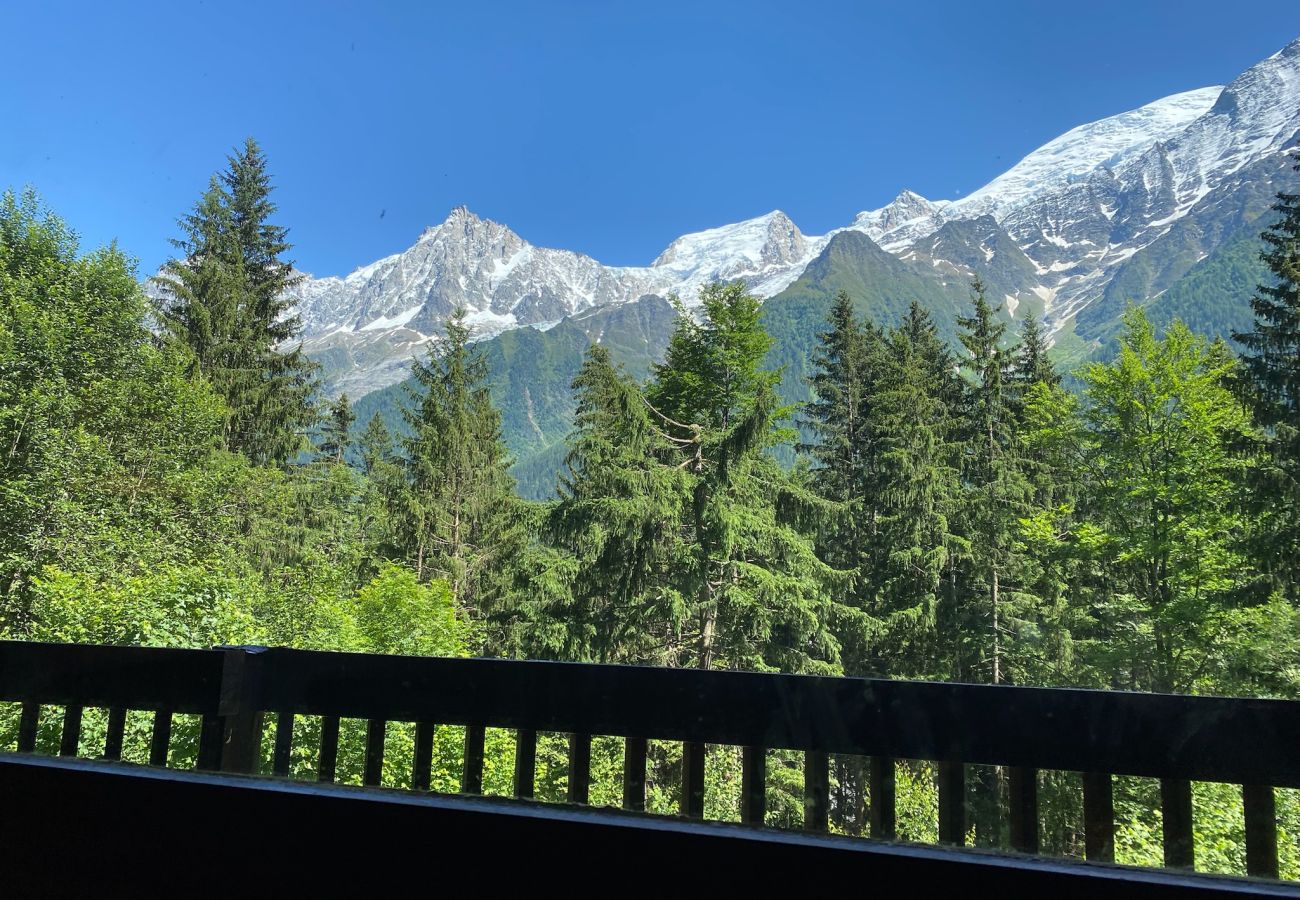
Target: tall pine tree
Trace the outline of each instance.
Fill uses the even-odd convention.
[[[325,459],[336,464],[342,463],[351,446],[351,430],[356,418],[346,392],[327,405],[327,415],[324,423],[322,441],[319,447],[319,453]]]
[[[364,474],[368,476],[374,476],[382,466],[392,462],[393,440],[381,413],[377,411],[370,418],[358,442],[358,448]]]
[[[500,598],[511,553],[517,549],[517,505],[501,435],[500,414],[490,399],[485,360],[470,344],[464,308],[456,310],[445,326],[445,337],[431,345],[427,358],[412,365],[416,387],[410,391],[414,406],[404,411],[409,434],[403,441],[403,482],[392,498],[398,546],[422,582],[438,576],[449,581],[457,604],[483,615]]]
[[[1247,350],[1243,355],[1245,395],[1257,422],[1267,430],[1268,462],[1257,470],[1254,487],[1255,513],[1261,520],[1256,543],[1263,566],[1293,601],[1300,600],[1300,193],[1279,192],[1274,209],[1280,216],[1260,235],[1267,246],[1261,256],[1272,274],[1275,283],[1259,285],[1252,302],[1256,325],[1251,332],[1234,335]],[[1300,172],[1300,147],[1291,152]]]
[[[874,436],[878,449],[878,523],[870,574],[873,617],[882,623],[880,637],[872,644],[868,672],[886,677],[934,677],[940,670],[937,625],[945,575],[951,576],[953,555],[961,548],[951,522],[957,503],[957,474],[952,431],[952,399],[956,393],[950,356],[938,338],[931,318],[915,303],[901,326],[888,335],[884,357],[887,361],[871,391],[870,406]]]
[[[688,476],[673,458],[675,445],[648,406],[638,386],[612,363],[608,350],[593,343],[573,384],[577,406],[557,502],[545,521],[546,538],[569,553],[577,566],[567,609],[553,611],[550,620],[562,623],[554,640],[565,645],[564,658],[603,661],[662,662],[673,637],[671,625],[681,615],[681,598],[673,584],[673,568],[679,557],[682,520],[688,508]]]
[[[677,663],[702,667],[773,668],[788,671],[829,671],[837,667],[837,652],[827,627],[831,585],[837,572],[817,559],[809,533],[826,506],[804,484],[781,468],[768,451],[793,439],[793,433],[779,424],[790,412],[778,404],[775,389],[781,373],[761,368],[772,340],[762,328],[759,301],[737,283],[709,285],[701,291],[700,321],[682,311],[662,365],[656,366],[648,395],[654,417],[675,446],[674,461],[690,477],[690,498],[683,525],[682,553],[674,572],[682,607],[675,646]]]
[[[198,374],[215,388],[228,407],[222,444],[258,463],[282,464],[291,461],[305,446],[305,435],[317,419],[313,403],[316,367],[298,347],[288,346],[301,330],[288,291],[300,280],[284,255],[290,250],[286,229],[269,221],[276,211],[264,154],[250,137],[241,150],[229,158],[227,171],[213,178],[192,212],[179,220],[182,236],[172,242],[180,256],[169,261],[156,281],[164,295],[157,310],[167,334],[193,351]]]
[[[880,624],[872,615],[871,589],[879,523],[880,461],[873,401],[883,365],[884,337],[874,325],[857,321],[850,295],[840,291],[832,308],[828,331],[823,332],[813,358],[815,369],[808,382],[814,397],[803,409],[800,417],[814,439],[799,446],[800,452],[813,463],[809,478],[812,489],[838,507],[817,531],[817,555],[831,566],[851,574],[852,581],[845,586],[832,626],[840,645],[845,674],[862,674],[868,670],[869,647],[879,636]]]
[[[1017,585],[1017,524],[1028,508],[1028,487],[1023,471],[1019,433],[1011,387],[1013,354],[1002,346],[1006,328],[986,298],[982,282],[977,278],[972,282],[974,314],[959,318],[960,342],[967,352],[959,434],[962,446],[962,518],[968,544],[969,571],[952,620],[953,676],[961,680],[988,680],[995,684],[1005,681],[1004,645],[1020,606],[1013,593]]]

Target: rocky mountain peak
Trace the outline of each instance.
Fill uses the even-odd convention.
[[[694,269],[710,259],[719,262],[729,257],[733,260],[743,258],[753,263],[773,264],[792,261],[801,257],[806,249],[804,236],[790,218],[779,209],[766,214],[734,224],[683,235],[672,242],[651,264],[651,268]]]
[[[839,235],[841,245],[896,268],[915,294],[937,277],[944,291],[957,284],[961,296],[972,273],[998,286],[1007,307],[1031,301],[1051,326],[1067,322],[1117,284],[1116,289],[1146,291],[1156,270],[1168,282],[1200,254],[1210,253],[1226,227],[1238,225],[1240,203],[1227,203],[1220,223],[1208,210],[1254,177],[1253,194],[1268,195],[1275,172],[1283,151],[1300,128],[1300,39],[1236,78],[1227,88],[1207,87],[1172,95],[1123,113],[1078,126],[1043,144],[980,189],[957,201],[932,201],[909,189],[826,236],[807,236],[780,209],[736,223],[684,234],[671,242],[649,266],[610,267],[580,253],[534,246],[507,227],[458,206],[439,224],[425,229],[412,247],[339,278],[309,279],[294,291],[311,353],[377,372],[356,380],[376,387],[395,378],[412,345],[439,331],[450,310],[465,307],[478,337],[527,325],[546,326],[574,313],[675,293],[690,305],[709,281],[742,281],[757,297],[773,297],[794,283]]]

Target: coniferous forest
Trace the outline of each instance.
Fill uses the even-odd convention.
[[[518,497],[481,357],[462,313],[417,363],[400,434],[378,416],[358,422],[346,396],[328,397],[297,341],[289,231],[278,219],[265,154],[249,139],[178,222],[174,257],[147,292],[123,247],[79,248],[74,230],[29,191],[0,199],[0,628],[5,638],[196,647],[250,643],[383,653],[493,656],[1147,691],[1300,697],[1300,193],[1281,193],[1256,248],[1270,274],[1242,303],[1254,316],[1233,342],[1206,339],[1178,320],[1154,322],[1132,305],[1111,353],[1069,372],[1054,366],[1048,334],[1035,318],[1012,319],[975,280],[953,344],[918,303],[890,328],[861,319],[848,292],[837,297],[808,368],[812,402],[794,407],[781,401],[760,302],[737,283],[708,285],[692,314],[681,306],[666,354],[643,381],[623,370],[601,344],[592,345],[572,386],[577,408],[556,496],[542,503]],[[1225,785],[1196,785],[1198,862],[1202,868],[1243,872],[1240,799]],[[1160,831],[1156,783],[1118,779],[1119,861],[1160,863]],[[1044,775],[1044,850],[1081,854],[1077,775]],[[899,772],[900,835],[933,840],[934,773],[918,762]],[[862,833],[867,799],[861,765],[835,760],[831,812],[836,831]],[[728,818],[740,759],[721,747],[711,757],[707,815]],[[1300,878],[1300,798],[1280,790],[1282,870]],[[677,748],[652,746],[651,808],[671,812]],[[796,823],[802,814],[797,763],[790,759],[768,810],[773,823]],[[620,749],[596,741],[592,802],[614,802]],[[489,734],[486,788],[505,792],[513,752],[506,736]],[[538,796],[563,796],[563,747],[540,746]],[[439,730],[435,787],[454,791],[456,733]],[[362,722],[343,736],[339,773],[359,777]],[[1000,824],[974,803],[974,843],[998,845]],[[973,781],[978,802],[1006,789],[992,769]],[[178,722],[175,754],[194,753],[194,723]],[[0,738],[11,739],[17,716],[4,710]],[[146,725],[132,721],[128,736],[142,748]],[[385,783],[410,779],[395,763]],[[391,723],[390,740],[412,739]]]

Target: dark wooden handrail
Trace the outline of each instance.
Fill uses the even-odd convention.
[[[168,710],[182,713],[215,714],[218,710],[225,655],[221,650],[208,650],[0,641],[0,700],[95,707],[122,707],[139,710]]]
[[[701,816],[705,744],[745,747],[744,821],[763,822],[764,753],[769,749],[804,750],[809,828],[825,828],[827,755],[853,754],[872,758],[872,834],[893,837],[892,778],[896,758],[939,762],[940,839],[960,844],[966,831],[964,764],[1009,767],[1011,836],[1016,849],[1037,850],[1037,772],[1046,769],[1084,772],[1085,826],[1089,858],[1113,859],[1114,822],[1111,775],[1161,778],[1167,865],[1191,867],[1191,780],[1243,784],[1249,872],[1277,875],[1274,787],[1300,788],[1300,702],[1291,701],[958,684],[508,660],[407,657],[265,648],[186,650],[0,642],[0,699],[25,704],[19,750],[31,750],[40,704],[66,706],[64,745],[73,748],[83,706],[202,714],[199,767],[250,772],[260,754],[262,712],[278,713],[273,769],[287,774],[294,716],[322,716],[321,777],[331,780],[340,718],[367,719],[366,783],[379,784],[386,721],[417,722],[414,785],[428,788],[428,746],[435,724],[466,725],[465,791],[481,792],[483,728],[498,727],[516,731],[515,794],[532,797],[537,732],[569,732],[572,771],[570,800],[583,803],[592,734],[626,737],[625,806],[635,809],[644,805],[645,744],[649,740],[679,741],[685,746],[683,813]],[[166,718],[163,730],[161,760],[166,760]]]
[[[1300,787],[1300,703],[1289,701],[829,677],[511,660],[425,658],[273,649],[265,653],[259,708],[303,714],[501,727],[863,755],[1228,782]]]

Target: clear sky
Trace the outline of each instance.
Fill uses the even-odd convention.
[[[268,152],[283,224],[289,225],[299,267],[316,274],[340,274],[403,248],[458,204],[507,224],[535,244],[579,250],[610,264],[648,264],[675,236],[783,208],[806,233],[821,233],[909,188],[937,200],[967,194],[1064,129],[1180,91],[1225,82],[1300,33],[1297,0],[1156,0],[803,2],[411,2],[6,2],[0,6],[5,62],[0,83],[0,186],[34,185],[91,247],[114,238],[150,272],[166,257],[176,218],[190,207],[231,148],[251,133]]]

